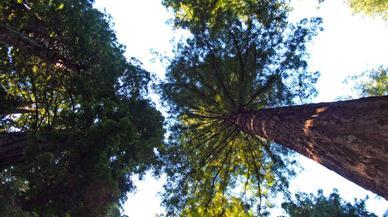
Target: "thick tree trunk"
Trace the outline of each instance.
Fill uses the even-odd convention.
[[[62,65],[67,68],[77,71],[82,69],[86,69],[86,67],[78,64],[76,64],[71,61],[67,59],[57,51],[49,48],[30,38],[8,26],[4,24],[0,24],[0,41],[11,46],[13,46],[21,50],[26,53],[36,56],[49,63]]]
[[[9,166],[21,162],[23,156],[27,146],[30,145],[38,145],[39,151],[44,152],[46,151],[51,152],[57,152],[64,151],[70,146],[74,145],[75,140],[69,138],[80,135],[74,131],[66,130],[51,130],[53,131],[27,132],[6,132],[0,133],[0,168]]]
[[[57,131],[56,133],[52,132],[39,133],[39,135],[33,132],[10,132],[6,133],[0,133],[0,167],[5,167],[17,163],[21,161],[25,151],[26,147],[30,144],[35,144],[40,146],[38,147],[45,149],[49,148],[53,145],[57,144],[67,137],[66,133],[62,132],[62,137]]]
[[[243,130],[273,141],[293,150],[309,158],[334,171],[349,180],[383,197],[388,200],[388,96],[371,97],[354,100],[286,107],[265,109],[256,111],[242,112],[232,115],[231,120]]]
[[[18,162],[21,158],[23,154],[24,148],[27,146],[28,142],[28,135],[25,133],[17,132],[13,132],[11,133],[4,133],[0,134],[0,166],[4,166],[12,164]]]

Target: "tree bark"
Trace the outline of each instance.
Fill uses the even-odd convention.
[[[0,134],[0,166],[5,166],[18,162],[21,158],[23,154],[23,152],[28,143],[28,136],[26,133],[18,132],[12,132],[10,133],[4,133]]]
[[[244,111],[231,115],[230,120],[242,130],[273,141],[297,152],[315,161],[358,185],[379,195],[388,200],[388,95],[379,97],[371,97],[345,101],[327,103],[309,104],[297,106],[264,109],[256,111]]]
[[[49,63],[62,65],[67,68],[78,71],[82,69],[85,71],[86,67],[82,65],[76,64],[66,58],[57,51],[43,45],[31,38],[26,36],[22,33],[4,24],[0,24],[0,40],[6,44],[13,46],[21,50],[25,53],[34,55]]]

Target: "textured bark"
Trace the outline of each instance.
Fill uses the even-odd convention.
[[[57,51],[49,48],[32,39],[4,24],[0,24],[0,40],[6,44],[13,46],[21,50],[25,53],[36,56],[49,63],[62,65],[67,68],[77,71],[82,69],[86,69],[86,67],[78,64],[76,64],[71,61],[67,59]]]
[[[354,100],[327,103],[309,104],[305,105],[266,109],[255,111],[240,112],[233,115],[229,119],[245,131],[273,141],[293,150],[321,164],[360,186],[381,196],[388,200],[388,96],[371,97]]]

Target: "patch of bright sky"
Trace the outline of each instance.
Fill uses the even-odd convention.
[[[308,49],[310,54],[309,65],[311,71],[320,71],[321,75],[317,84],[319,94],[313,102],[332,101],[341,96],[355,95],[350,86],[343,83],[344,79],[351,75],[357,74],[376,67],[382,64],[388,64],[388,24],[380,20],[359,16],[353,16],[349,8],[340,0],[327,0],[317,9],[317,1],[311,0],[294,0],[294,10],[289,18],[295,21],[304,17],[319,16],[324,19],[324,30],[309,44]],[[166,64],[159,62],[153,53],[156,51],[162,55],[167,57],[172,55],[172,39],[178,40],[185,32],[174,31],[165,23],[172,15],[160,4],[160,0],[97,0],[95,6],[102,10],[106,10],[112,17],[119,42],[127,46],[126,57],[137,57],[144,64],[144,68],[162,78]],[[370,198],[367,204],[369,210],[381,216],[388,207],[388,202],[352,183],[331,171],[304,157],[298,157],[299,162],[305,169],[291,183],[291,191],[296,192],[315,192],[319,189],[323,189],[325,194],[329,194],[333,188],[338,188],[341,196],[348,201],[353,201],[354,197],[363,198],[368,194]],[[157,213],[163,213],[158,194],[162,189],[163,181],[154,179],[150,175],[146,175],[144,181],[135,181],[138,189],[134,194],[130,194],[124,206],[126,214],[131,217],[152,217]]]

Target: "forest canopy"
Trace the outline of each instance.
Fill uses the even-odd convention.
[[[78,217],[83,216],[125,217],[122,207],[129,193],[134,191],[133,176],[141,177],[150,170],[155,177],[165,173],[167,179],[162,196],[167,216],[270,216],[273,207],[283,199],[282,207],[288,216],[376,216],[365,209],[366,199],[347,204],[335,191],[327,197],[320,191],[316,194],[297,193],[294,197],[289,190],[289,182],[297,173],[296,153],[302,154],[361,186],[388,199],[388,170],[381,165],[388,164],[388,149],[383,141],[387,141],[388,105],[386,68],[382,67],[352,79],[358,82],[356,89],[365,98],[352,100],[313,104],[308,102],[318,93],[314,86],[320,73],[309,71],[307,45],[321,30],[322,19],[317,17],[291,22],[287,19],[291,10],[289,0],[163,0],[162,4],[175,15],[170,23],[174,27],[191,33],[176,45],[166,71],[165,79],[157,83],[137,59],[124,56],[126,48],[117,41],[111,16],[94,9],[94,0],[3,0],[0,6],[0,216],[19,216],[23,217],[52,216]],[[149,91],[150,87],[160,95],[164,109],[169,110],[166,120],[151,101]],[[128,31],[139,31],[131,26]]]

